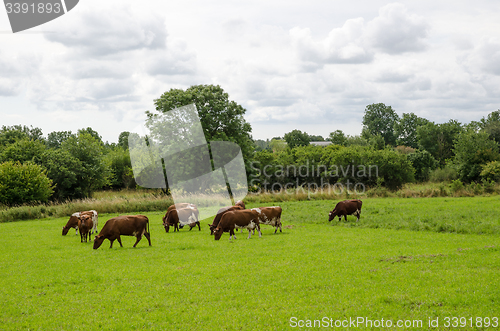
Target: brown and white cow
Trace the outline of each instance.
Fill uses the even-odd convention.
[[[242,210],[245,208],[240,205],[236,205],[234,206],[224,207],[219,209],[212,223],[213,224],[208,224],[209,227],[211,232],[210,234],[213,235],[214,231],[219,223],[222,217],[226,212],[236,210]]]
[[[233,210],[225,213],[222,217],[219,223],[214,231],[214,239],[219,240],[224,232],[230,232],[230,241],[233,236],[236,240],[234,229],[242,229],[246,228],[249,232],[248,240],[251,236],[252,230],[257,228],[260,238],[262,235],[260,230],[259,221],[259,217],[257,212],[253,210]]]
[[[78,213],[73,213],[65,226],[63,226],[62,231],[62,235],[64,236],[68,233],[69,229],[73,228],[76,229],[76,234],[78,234],[78,224],[80,213],[81,212],[76,212]]]
[[[98,215],[97,211],[93,210],[89,210],[91,211],[77,212],[73,213],[67,223],[62,229],[62,234],[63,236],[67,234],[70,228],[72,228],[76,229],[76,234],[78,234],[78,221],[81,215],[84,213],[90,214],[93,222],[92,233],[97,233],[98,219]]]
[[[94,240],[93,249],[97,249],[101,246],[103,241],[107,238],[111,243],[110,248],[112,248],[114,240],[118,240],[121,247],[123,247],[120,236],[122,235],[131,236],[135,236],[137,239],[133,247],[135,247],[142,238],[142,234],[147,238],[150,246],[151,246],[149,227],[149,221],[147,217],[143,215],[124,215],[109,219]]]
[[[190,207],[186,208],[180,209],[173,208],[165,214],[165,215],[162,219],[165,230],[168,234],[170,226],[174,226],[174,231],[179,231],[179,227],[181,228],[186,225],[190,225],[190,232],[194,226],[198,226],[199,230],[201,230],[200,223],[198,219],[199,215],[198,209]]]
[[[80,232],[81,240],[81,242],[87,242],[88,238],[90,241],[91,232],[90,234],[92,227],[93,229],[93,223],[91,214],[87,213],[81,213],[80,217],[78,219],[78,228]]]
[[[353,200],[348,200],[340,201],[330,213],[329,211],[329,221],[332,221],[337,215],[339,218],[340,222],[343,215],[346,222],[347,220],[347,215],[352,215],[357,217],[357,222],[359,222],[362,205],[362,201],[357,199]]]
[[[275,232],[273,233],[276,233],[279,227],[280,232],[282,232],[282,228],[281,219],[282,208],[278,206],[273,206],[271,207],[261,207],[251,209],[254,210],[258,213],[259,217],[259,223],[262,224],[270,225],[275,227]]]
[[[241,209],[246,209],[245,204],[242,200],[240,200],[236,202],[235,205],[235,206],[239,206],[243,208]]]

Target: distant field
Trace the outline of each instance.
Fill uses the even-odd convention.
[[[395,323],[399,320],[414,325],[401,329],[419,330],[496,329],[493,317],[500,318],[500,230],[498,197],[471,198],[365,199],[359,225],[351,215],[346,223],[327,223],[328,211],[335,205],[329,201],[307,201],[272,203],[283,207],[283,233],[273,234],[274,228],[263,226],[263,237],[254,236],[247,241],[247,233],[237,235],[238,239],[230,242],[227,233],[217,242],[209,234],[207,220],[202,222],[202,231],[182,229],[179,233],[165,233],[161,224],[162,212],[149,212],[152,247],[148,247],[145,237],[134,250],[132,237],[122,237],[123,249],[116,241],[113,249],[109,249],[109,241],[105,241],[99,250],[93,250],[91,243],[82,244],[72,229],[66,237],[61,236],[61,229],[68,217],[0,224],[0,298],[2,302],[0,330],[71,330],[75,329],[134,330],[252,330],[317,329],[299,326],[310,320],[318,320],[322,323],[361,318]],[[467,326],[445,327],[455,321],[447,318],[464,318]],[[116,214],[100,215],[99,229]],[[361,324],[356,329],[389,329]],[[438,327],[428,328],[429,319],[438,321]]]

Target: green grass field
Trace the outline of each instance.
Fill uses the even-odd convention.
[[[399,328],[418,330],[497,329],[493,317],[500,318],[500,204],[497,197],[470,198],[397,199],[393,198],[364,200],[360,224],[351,215],[346,223],[328,223],[328,212],[335,205],[329,201],[308,201],[273,203],[283,207],[283,233],[273,234],[274,229],[264,225],[262,239],[257,234],[247,241],[247,233],[239,233],[231,243],[227,233],[217,242],[209,234],[207,220],[202,222],[202,231],[184,229],[166,234],[161,224],[162,213],[145,213],[150,219],[152,248],[144,237],[136,249],[132,248],[135,238],[122,236],[123,248],[116,242],[111,250],[107,239],[99,250],[92,250],[92,243],[81,243],[73,229],[63,238],[60,231],[68,218],[47,219],[0,224],[0,267],[1,330],[144,330],[246,330],[327,329],[306,326],[308,322],[333,323],[332,329],[345,330],[342,326],[335,328],[334,323],[359,318],[371,319],[375,325],[360,324],[354,329],[395,330],[397,321],[412,323],[414,327]],[[114,215],[99,215],[99,230]],[[392,328],[374,326],[383,319],[394,323]],[[429,319],[439,322],[437,327],[428,327]],[[459,317],[465,319],[467,325],[461,328]]]

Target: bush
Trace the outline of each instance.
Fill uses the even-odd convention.
[[[412,165],[415,169],[415,179],[418,181],[427,181],[432,170],[436,169],[438,165],[438,161],[428,152],[424,150],[424,151],[417,150],[416,152],[408,155],[408,158]]]
[[[452,182],[450,188],[453,193],[456,193],[464,189],[464,185],[463,182],[458,179],[457,179],[453,181]]]
[[[483,180],[490,181],[494,181],[496,182],[500,180],[500,161],[493,161],[488,163],[483,166],[480,175],[483,179]]]
[[[445,166],[444,168],[440,168],[436,169],[429,174],[429,180],[432,182],[450,182],[458,178],[458,172],[453,168],[449,166]]]
[[[8,161],[0,165],[0,203],[10,205],[21,204],[36,201],[43,202],[47,201],[53,192],[52,181],[47,177],[45,169],[38,165],[28,162],[24,164],[17,162]]]

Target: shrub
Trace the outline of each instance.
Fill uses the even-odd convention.
[[[494,181],[496,182],[500,180],[500,161],[493,161],[488,163],[483,166],[480,175],[483,179],[483,180],[490,181]]]
[[[462,181],[458,179],[454,180],[453,180],[450,186],[451,191],[454,193],[456,193],[464,189],[464,185]]]
[[[38,201],[43,202],[47,201],[53,192],[52,181],[47,177],[45,169],[38,165],[28,162],[24,164],[17,162],[8,161],[0,165],[0,203],[10,205],[21,204],[34,201]]]
[[[449,182],[454,180],[458,178],[458,172],[453,168],[449,166],[444,166],[446,167],[435,169],[436,170],[430,172],[429,176],[429,180],[432,182]]]

